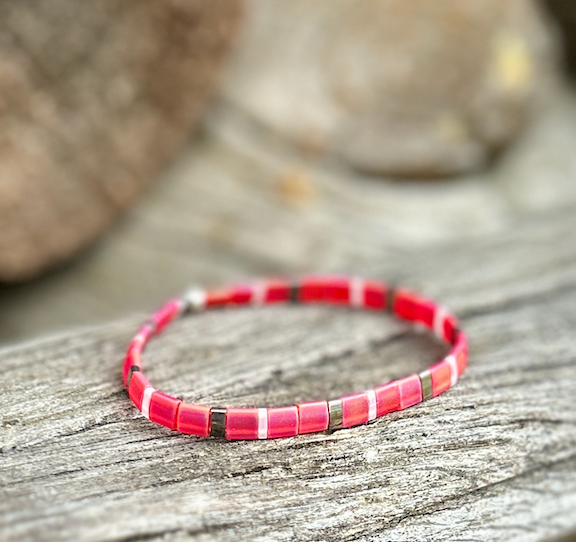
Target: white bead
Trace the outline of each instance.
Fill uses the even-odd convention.
[[[185,293],[183,299],[187,306],[190,311],[196,312],[202,310],[206,307],[207,293],[203,290],[198,288],[194,288]]]
[[[152,386],[145,388],[142,403],[142,407],[141,411],[144,416],[148,419],[149,419],[149,410],[151,398],[153,394],[156,391]]]
[[[268,423],[267,408],[258,408],[258,439],[267,439],[268,433]]]

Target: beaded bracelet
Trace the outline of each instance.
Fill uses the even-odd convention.
[[[180,299],[173,299],[160,309],[139,331],[130,343],[123,367],[124,386],[133,402],[146,418],[172,430],[202,437],[214,436],[230,439],[262,439],[284,437],[344,428],[367,423],[387,413],[404,409],[440,394],[455,384],[466,366],[468,349],[466,335],[459,328],[457,319],[443,307],[404,288],[393,288],[381,282],[356,278],[308,277],[295,284],[284,280],[271,280],[211,291],[194,289]],[[302,402],[292,406],[268,408],[217,408],[187,403],[154,389],[142,372],[142,352],[150,338],[160,333],[169,323],[182,315],[216,307],[273,304],[282,302],[334,304],[377,311],[388,311],[398,318],[431,331],[440,341],[452,347],[449,354],[426,371],[377,386],[373,389],[327,401]]]

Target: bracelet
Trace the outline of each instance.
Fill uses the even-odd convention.
[[[404,288],[393,288],[379,281],[337,277],[307,277],[296,283],[283,280],[271,280],[210,291],[194,289],[181,298],[171,300],[152,316],[131,341],[123,366],[123,378],[129,397],[146,418],[172,430],[202,437],[214,436],[230,439],[267,439],[339,429],[367,423],[387,413],[404,409],[443,393],[455,384],[466,366],[468,349],[466,334],[460,330],[456,317],[443,307]],[[448,355],[425,371],[377,386],[373,389],[345,396],[335,400],[304,402],[291,406],[268,408],[222,408],[191,404],[154,389],[142,372],[142,353],[150,338],[158,334],[172,321],[185,314],[198,312],[204,309],[231,306],[283,303],[324,303],[378,311],[387,311],[396,317],[433,333],[437,339],[452,347]]]

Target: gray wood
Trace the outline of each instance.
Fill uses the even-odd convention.
[[[505,231],[401,255],[392,264],[384,254],[356,268],[369,275],[389,275],[442,300],[460,314],[473,344],[470,365],[458,386],[439,398],[356,429],[271,441],[230,443],[185,437],[151,424],[136,412],[120,387],[121,353],[140,319],[136,318],[5,348],[0,354],[0,482],[0,539],[5,540],[445,540],[538,540],[576,527],[576,339],[573,332],[576,321],[576,214],[568,211],[551,216],[534,216]],[[210,404],[269,405],[350,391],[424,367],[441,354],[437,345],[382,316],[317,307],[281,307],[208,313],[181,321],[151,345],[145,359],[154,385],[171,393]]]

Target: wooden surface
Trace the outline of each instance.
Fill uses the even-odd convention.
[[[376,257],[366,274],[400,274],[404,282],[444,301],[461,315],[473,345],[470,366],[456,388],[439,398],[357,429],[265,442],[224,442],[186,437],[155,426],[137,414],[120,387],[120,356],[138,320],[131,320],[5,349],[2,353],[0,456],[0,537],[4,540],[214,540],[538,540],[576,526],[576,374],[574,326],[576,319],[576,215],[570,211],[555,217],[532,219],[506,232],[440,249],[423,250],[392,262]],[[353,390],[427,366],[440,354],[437,346],[378,315],[309,307],[279,308],[208,313],[179,323],[151,346],[147,358],[151,380],[159,387],[190,400],[221,404],[274,404]]]
[[[539,540],[576,528],[576,338],[576,211],[575,99],[563,92],[537,120],[521,142],[482,175],[438,183],[399,183],[361,176],[336,163],[301,154],[258,128],[223,101],[214,112],[203,140],[180,161],[152,194],[108,238],[76,264],[34,284],[0,291],[0,331],[4,346],[0,354],[0,540],[422,540]],[[139,313],[195,281],[207,284],[259,274],[304,272],[312,270],[350,272],[396,280],[444,302],[461,316],[472,343],[470,366],[458,386],[440,398],[356,429],[276,441],[230,443],[186,437],[155,426],[137,414],[120,386],[120,361],[127,342],[141,320]],[[207,314],[178,323],[151,347],[145,358],[153,384],[167,392],[210,404],[269,405],[344,393],[424,368],[440,355],[438,347],[381,316],[311,307],[282,307]]]

